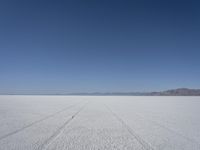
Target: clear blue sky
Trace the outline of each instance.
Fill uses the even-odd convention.
[[[120,0],[29,0],[0,0],[0,91],[6,92],[25,91],[57,91],[62,90],[68,92],[106,92],[119,91],[123,92],[128,91],[151,91],[162,90],[181,87],[196,88],[200,88],[200,4],[198,1],[170,0],[165,1],[157,0]]]

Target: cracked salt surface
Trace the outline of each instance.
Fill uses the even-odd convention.
[[[200,97],[152,97],[116,96],[33,96],[0,96],[0,150],[82,150],[143,150],[200,150],[200,118],[198,114],[200,114]]]

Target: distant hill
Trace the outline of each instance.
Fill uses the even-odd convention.
[[[175,89],[159,92],[155,92],[149,93],[149,95],[156,96],[200,96],[200,89],[195,89],[181,88],[177,88],[179,89]]]
[[[110,92],[104,93],[99,92],[93,93],[72,93],[68,95],[92,95],[96,96],[94,95],[101,96],[116,96],[114,95],[119,96],[200,96],[200,89],[193,89],[183,88],[179,88],[177,89],[173,89],[164,91],[156,92],[114,92],[108,93]]]
[[[119,96],[200,96],[200,89],[193,89],[183,88],[179,88],[177,89],[173,89],[164,91],[156,92],[111,92],[103,93],[99,92],[93,93],[71,93],[66,95],[87,95],[96,96],[94,95],[99,96],[116,96],[114,95]]]
[[[88,93],[84,92],[80,93],[70,93],[59,91],[52,91],[46,92],[42,91],[34,92],[26,92],[20,91],[22,92],[3,93],[0,92],[0,95],[68,95],[85,96],[200,96],[200,89],[193,89],[183,88],[179,88],[177,89],[173,89],[164,91],[156,92],[103,92],[94,92]]]

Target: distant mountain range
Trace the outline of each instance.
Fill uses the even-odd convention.
[[[100,92],[86,93],[87,92],[79,93],[74,93],[58,92],[60,91],[54,92],[35,92],[20,92],[4,93],[0,93],[2,95],[73,95],[94,96],[200,96],[200,89],[193,89],[183,88],[179,88],[177,89],[173,89],[164,91],[156,92],[103,92],[105,93]]]
[[[179,88],[177,89],[173,89],[164,91],[156,92],[114,92],[108,93],[110,92],[104,93],[97,93],[99,92],[93,93],[72,93],[69,95],[93,95],[112,96],[116,95],[117,96],[200,96],[200,89],[193,89],[183,88]]]
[[[155,92],[149,93],[150,95],[157,96],[200,96],[200,89],[194,89],[182,88],[178,88],[180,89],[175,89],[159,92]]]

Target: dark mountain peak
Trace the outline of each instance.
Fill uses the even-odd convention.
[[[183,88],[179,88],[177,89],[173,89],[165,91],[159,92],[152,92],[151,95],[155,95],[168,96],[200,96],[200,89],[195,89]]]

